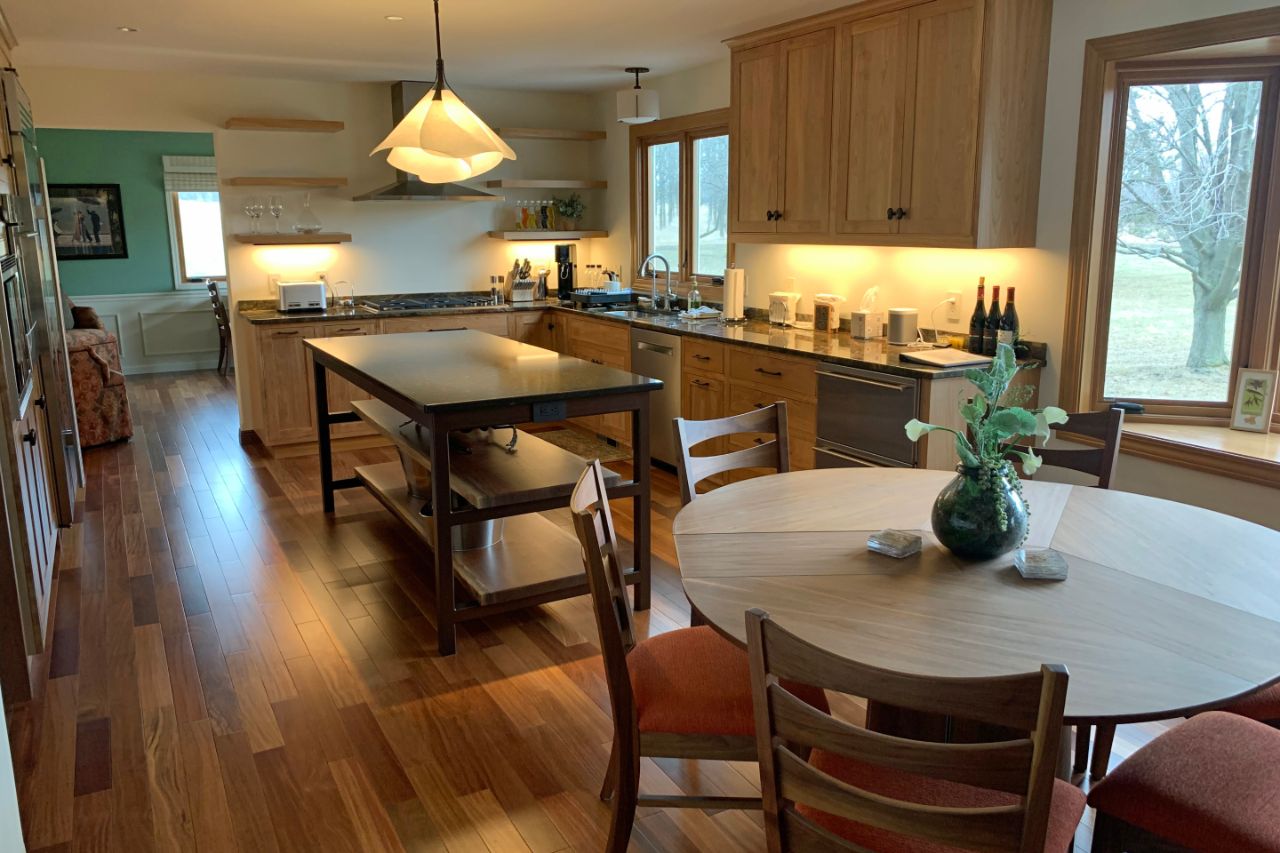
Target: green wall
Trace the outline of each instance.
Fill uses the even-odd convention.
[[[63,291],[72,296],[123,294],[172,291],[175,287],[164,190],[162,157],[166,155],[213,156],[213,134],[197,133],[110,131],[61,129],[37,129],[39,153],[46,161],[48,183],[120,183],[128,259],[93,259],[62,261],[59,266]]]

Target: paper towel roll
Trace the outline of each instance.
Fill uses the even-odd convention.
[[[737,320],[744,318],[745,296],[745,270],[740,268],[726,268],[724,275],[724,298],[723,315],[726,320]]]

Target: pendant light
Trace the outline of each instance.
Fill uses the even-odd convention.
[[[427,183],[439,184],[472,178],[493,169],[504,159],[517,159],[514,151],[458,98],[446,83],[442,54],[439,15],[439,0],[434,0],[435,28],[437,55],[435,85],[370,154],[390,148],[387,160],[392,167],[414,174]]]
[[[651,122],[659,118],[659,100],[657,92],[641,89],[639,76],[643,73],[648,73],[650,69],[643,67],[627,67],[626,73],[635,75],[635,84],[633,88],[617,92],[617,121],[626,124],[639,124]]]

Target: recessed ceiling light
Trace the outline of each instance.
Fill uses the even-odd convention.
[[[135,33],[139,31],[138,28],[127,26],[121,26],[117,27],[118,31],[126,33]]]
[[[403,16],[395,15],[386,15],[384,20],[391,22],[401,22],[405,20]]]

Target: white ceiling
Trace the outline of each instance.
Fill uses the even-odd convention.
[[[25,0],[0,0],[18,40],[15,61],[20,64],[210,72],[307,79],[365,81],[432,78],[435,64],[430,0]],[[723,38],[848,4],[848,0],[445,0],[441,5],[445,60],[452,83],[503,88],[590,91],[619,87],[626,82],[625,65],[645,65],[663,75],[724,57]],[[386,15],[403,15],[404,22],[386,22]],[[138,32],[119,32],[121,26],[136,27]]]

